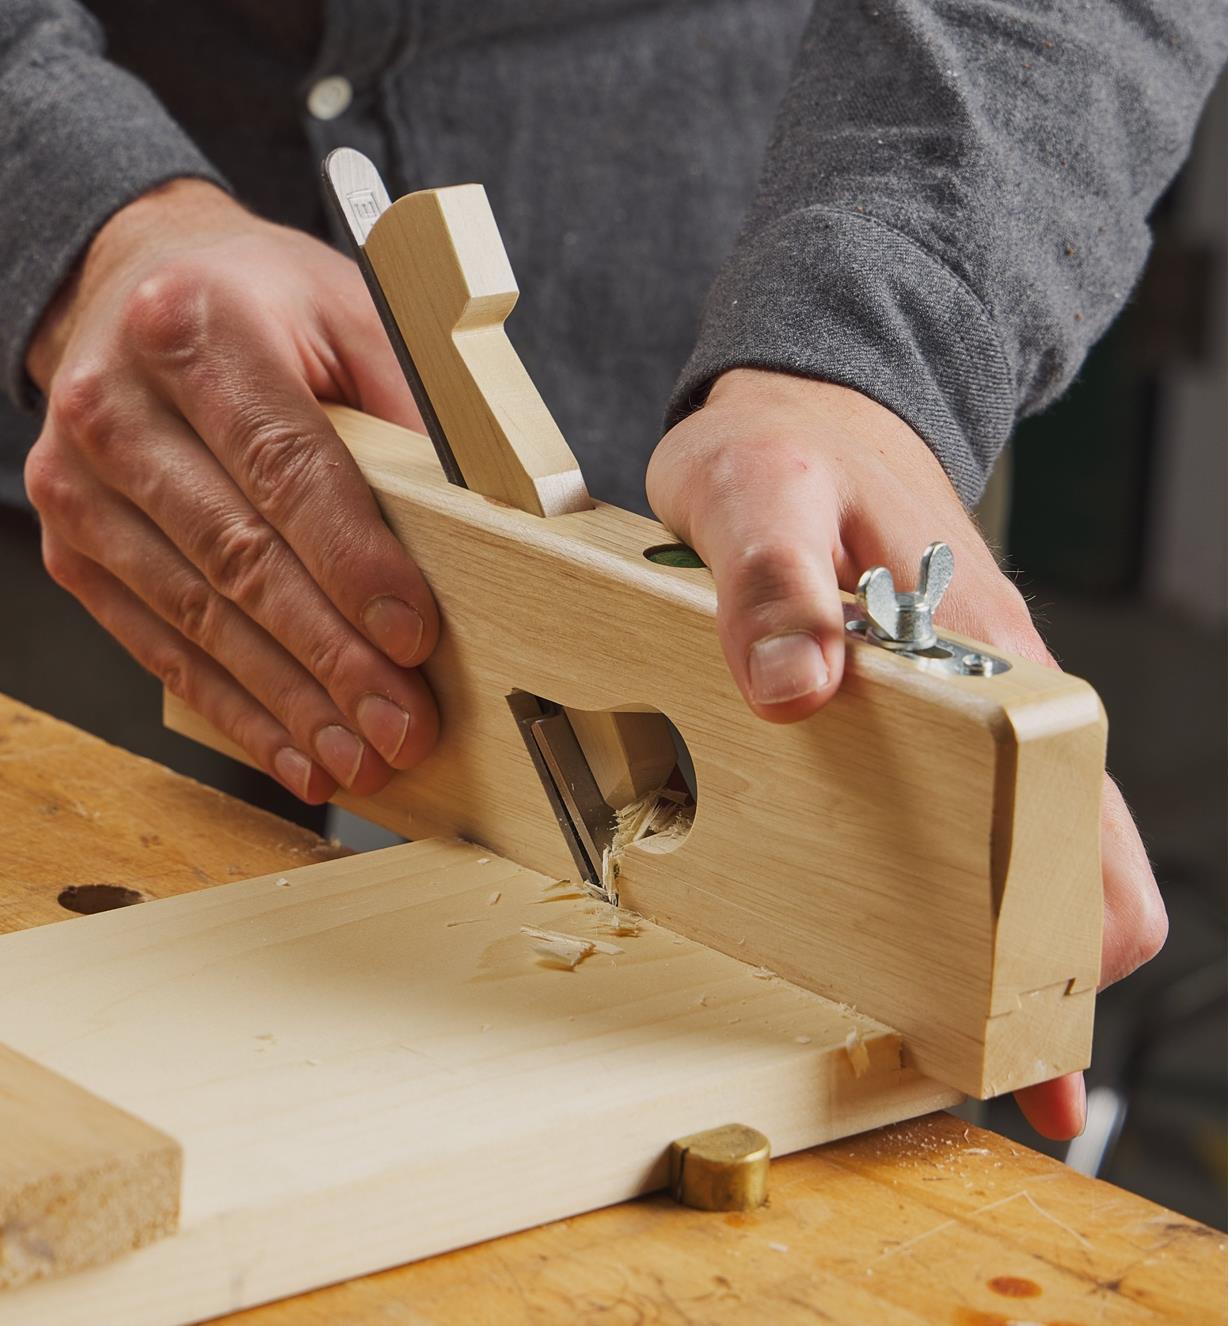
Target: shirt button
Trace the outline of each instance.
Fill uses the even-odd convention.
[[[313,117],[322,121],[332,120],[343,114],[351,105],[353,98],[353,89],[349,80],[342,76],[331,76],[322,79],[312,86],[307,97],[307,108]]]

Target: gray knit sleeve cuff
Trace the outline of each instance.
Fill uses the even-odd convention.
[[[89,242],[112,214],[148,190],[177,177],[198,177],[226,187],[224,180],[140,80],[86,50],[70,50],[50,56],[43,52],[6,69],[0,87],[5,112],[0,116],[0,288],[5,294],[4,316],[0,320],[0,369],[3,389],[20,407],[34,409],[40,396],[23,367],[28,345],[43,312]]]
[[[792,212],[744,238],[716,281],[707,301],[698,342],[672,394],[667,421],[671,425],[702,405],[715,378],[731,368],[748,367],[788,372],[852,388],[880,403],[908,423],[931,447],[965,505],[972,505],[980,495],[997,454],[1014,426],[1017,395],[1013,378],[988,315],[976,296],[954,273],[904,234],[862,213],[815,207]]]

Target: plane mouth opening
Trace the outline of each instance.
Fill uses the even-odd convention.
[[[694,766],[681,734],[661,711],[645,707],[622,710],[578,710],[527,692],[514,691],[507,700],[583,882],[606,899],[617,904],[621,857],[633,843],[655,853],[676,850],[690,833],[697,802]]]

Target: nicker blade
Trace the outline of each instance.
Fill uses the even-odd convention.
[[[360,152],[344,147],[333,150],[324,160],[322,169],[325,195],[351,245],[352,253],[363,275],[402,372],[415,401],[446,478],[458,486],[467,487],[449,441],[422,379],[388,305],[378,276],[363,247],[378,219],[391,205],[389,194],[374,164]]]

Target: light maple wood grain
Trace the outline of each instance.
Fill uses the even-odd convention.
[[[1138,1320],[1184,1323],[1224,1322],[1224,1235],[976,1127],[940,1114],[773,1161],[771,1204],[762,1212],[731,1217],[686,1211],[659,1197],[641,1199],[228,1317],[237,1326],[423,1326],[423,1322],[529,1326],[590,1320],[756,1324],[831,1321],[847,1326],[883,1323],[955,1322],[962,1326],[1003,1326],[1012,1321]],[[235,869],[247,875],[299,863],[310,834],[231,800],[0,696],[0,814],[22,855],[0,854],[0,929],[45,923],[66,915],[55,901],[61,863],[85,861],[119,885],[136,886],[164,870],[184,890],[201,889]],[[92,814],[44,814],[45,794],[63,782]],[[1037,1292],[1024,1300],[1002,1292],[1013,1278],[1027,1280]],[[192,842],[201,879],[184,868],[179,841]],[[149,836],[141,810],[176,832]],[[128,802],[132,786],[142,789],[136,812]],[[234,837],[217,829],[238,823],[244,827]]]
[[[0,1290],[92,1266],[144,1245],[173,1231],[178,1220],[181,1150],[171,1138],[53,1072],[0,1044]]]
[[[922,1071],[967,1093],[985,1097],[1087,1066],[1100,950],[1099,800],[1106,726],[1097,696],[1083,681],[1021,660],[994,678],[941,676],[870,645],[852,643],[841,693],[815,717],[787,727],[763,723],[748,712],[730,679],[715,631],[715,593],[709,572],[653,564],[642,553],[668,537],[658,524],[606,505],[546,521],[446,483],[425,438],[337,406],[329,414],[371,484],[387,520],[433,585],[444,619],[440,645],[425,667],[440,706],[443,730],[438,751],[372,798],[337,797],[341,804],[408,837],[458,834],[535,868],[564,876],[575,868],[506,702],[515,689],[582,710],[656,709],[677,725],[695,763],[698,805],[691,835],[665,852],[650,838],[625,853],[619,885],[625,903],[704,944],[770,968],[806,988],[853,1005],[904,1033],[909,1054]],[[175,729],[237,754],[208,726],[171,699],[166,718]]]
[[[725,1122],[752,1119],[781,1153],[950,1103],[956,1094],[902,1066],[900,1037],[878,1024],[648,923],[629,935],[611,907],[470,845],[429,840],[0,938],[0,1041],[173,1135],[185,1152],[180,1234],[102,1268],[0,1297],[0,1323],[93,1323],[98,1301],[115,1304],[127,1326],[175,1326],[617,1201],[664,1184],[670,1139]],[[575,934],[608,947],[567,971],[540,963],[523,926]]]
[[[579,466],[504,331],[504,321],[516,303],[518,289],[482,185],[472,184],[415,193],[397,200],[375,223],[362,248],[378,274],[385,297],[468,487],[540,516],[584,509],[592,505]]]

